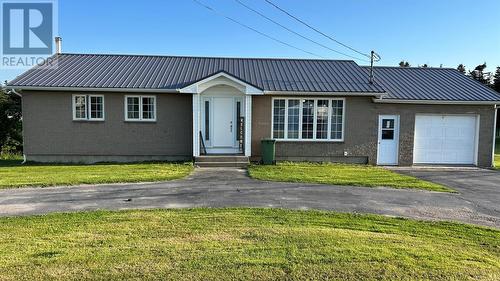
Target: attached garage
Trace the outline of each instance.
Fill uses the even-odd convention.
[[[478,129],[479,119],[478,115],[416,115],[415,120],[414,153],[414,164],[450,164],[473,165],[477,164]]]

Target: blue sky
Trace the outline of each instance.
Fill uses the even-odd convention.
[[[277,4],[324,32],[345,43],[365,52],[375,49],[383,58],[377,65],[396,65],[403,59],[408,61],[414,66],[425,63],[431,66],[455,67],[462,62],[468,69],[484,62],[488,62],[490,72],[500,64],[500,0],[475,1],[465,0],[354,0],[272,0]],[[139,1],[59,0],[59,33],[63,38],[63,52],[74,53],[108,53],[207,56],[266,57],[315,58],[309,54],[279,44],[241,27],[209,11],[190,0],[147,0]],[[290,44],[331,59],[349,59],[300,38],[278,27],[239,5],[233,0],[200,0],[225,14]],[[311,31],[270,6],[263,0],[240,0],[285,25],[334,49],[356,55],[348,50]],[[0,70],[0,81],[13,79],[20,71]]]

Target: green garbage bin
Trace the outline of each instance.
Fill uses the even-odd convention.
[[[261,141],[262,157],[262,161],[264,165],[270,165],[275,164],[275,146],[276,140],[272,139],[262,139]]]

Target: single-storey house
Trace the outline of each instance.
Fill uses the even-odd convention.
[[[247,156],[253,161],[261,158],[261,139],[272,138],[276,140],[276,160],[323,161],[375,164],[380,165],[451,164],[490,167],[493,161],[497,106],[500,102],[500,94],[453,69],[430,68],[374,67],[374,80],[370,81],[370,68],[360,66],[353,61],[335,60],[158,56],[91,54],[62,54],[53,57],[56,67],[31,69],[8,83],[8,87],[22,96],[24,145],[24,153],[27,161],[57,162],[143,161],[148,160],[189,160],[204,154],[230,154]]]

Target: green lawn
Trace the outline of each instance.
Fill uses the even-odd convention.
[[[348,185],[374,187],[413,188],[435,191],[452,192],[454,191],[442,185],[441,185],[422,180],[409,176],[399,174],[379,167],[364,165],[343,164],[321,163],[323,164],[309,163],[290,163],[288,162],[275,165],[253,165],[249,167],[249,173],[251,177],[261,180],[289,182],[301,182],[340,185]]]
[[[298,279],[321,280],[329,279],[342,280],[500,280],[500,231],[486,228],[443,222],[426,222],[370,215],[359,215],[312,211],[289,211],[278,209],[185,209],[181,210],[163,210],[110,212],[105,211],[0,219],[0,279],[5,280],[255,280],[294,280]]]
[[[121,164],[72,165],[29,164],[21,165],[19,161],[13,160],[2,160],[0,163],[0,188],[7,188],[31,186],[49,186],[62,185],[95,184],[125,182],[142,182],[163,181],[176,179],[184,177],[190,173],[193,168],[191,164],[155,163]]]
[[[496,139],[495,152],[495,167],[496,169],[500,169],[500,138],[498,138]]]

